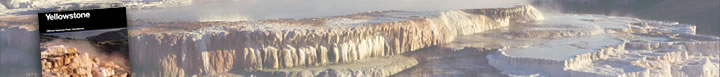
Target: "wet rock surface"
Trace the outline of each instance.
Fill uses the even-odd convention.
[[[456,77],[454,76],[463,77],[507,77],[507,75],[501,74],[500,71],[491,66],[488,62],[488,59],[484,57],[498,50],[497,49],[489,48],[452,48],[444,46],[439,46],[433,47],[426,48],[406,54],[417,58],[421,63],[412,68],[404,70],[404,71],[391,76],[394,77]]]

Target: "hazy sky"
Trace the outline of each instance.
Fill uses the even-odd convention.
[[[129,15],[140,18],[147,17],[147,18],[170,17],[169,19],[183,19],[187,17],[175,18],[181,15],[206,16],[218,16],[229,15],[244,16],[250,19],[263,19],[286,18],[301,18],[308,17],[331,16],[338,16],[369,11],[388,10],[399,10],[422,11],[444,10],[461,9],[486,8],[509,7],[522,4],[528,4],[527,0],[241,0],[237,1],[199,1],[193,2],[193,6],[189,7],[184,7],[171,10],[165,10],[161,11],[155,10],[143,10],[135,11],[135,14],[129,14]]]

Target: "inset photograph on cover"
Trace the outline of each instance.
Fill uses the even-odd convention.
[[[128,34],[125,13],[125,8],[111,8],[107,9],[102,9],[58,12],[40,13],[38,15],[40,34],[40,53],[43,77],[129,77],[130,73],[128,39]]]

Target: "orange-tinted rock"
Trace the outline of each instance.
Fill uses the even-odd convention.
[[[76,48],[66,48],[63,46],[53,46],[48,48],[41,52],[41,60],[43,72],[42,73],[44,77],[127,77],[129,70],[127,66],[121,66],[108,61],[99,61],[99,59],[95,59],[87,53],[79,53]]]

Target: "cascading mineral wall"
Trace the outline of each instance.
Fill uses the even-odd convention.
[[[178,54],[178,59],[183,59],[177,64],[189,72],[199,72],[202,61],[199,54],[205,51],[211,51],[224,50],[237,51],[233,69],[240,69],[285,68],[299,66],[315,66],[351,62],[365,58],[395,55],[427,47],[450,42],[458,35],[465,35],[508,26],[510,23],[542,20],[543,16],[531,6],[527,5],[510,8],[490,9],[473,9],[430,12],[394,11],[376,11],[345,16],[326,17],[318,18],[263,20],[252,22],[241,21],[237,22],[199,22],[186,24],[185,30],[173,30],[157,31],[150,29],[139,28],[130,31],[132,39],[130,40],[132,45],[131,50],[132,60],[145,63],[133,63],[133,65],[158,65],[154,59],[160,58],[166,54]],[[139,26],[151,26],[146,28],[162,24],[142,24]],[[190,28],[196,26],[203,26],[200,28]],[[358,23],[347,22],[353,21]]]
[[[4,20],[0,16],[0,67],[5,69],[0,69],[0,73],[4,76],[18,77],[27,76],[35,76],[40,75],[40,63],[38,60],[41,58],[36,54],[40,54],[39,45],[39,40],[30,40],[39,38],[37,28],[33,24]],[[7,23],[18,23],[16,24],[5,24]],[[16,19],[15,20],[20,21],[23,19]]]
[[[704,41],[702,42],[685,42],[684,45],[691,54],[711,55],[713,55],[718,56],[716,55],[720,54],[720,41]]]
[[[34,33],[37,33],[37,31],[32,31],[20,28],[0,28],[0,36],[3,36],[1,37],[0,38],[0,48],[4,48],[2,49],[9,48],[13,48],[25,50],[31,50],[29,49],[37,50],[36,44],[31,42],[36,42],[39,40],[27,40],[30,39],[38,38],[39,37]],[[37,36],[33,36],[33,35],[35,35]]]

